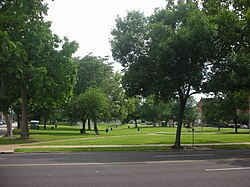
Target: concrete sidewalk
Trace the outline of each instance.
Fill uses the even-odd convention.
[[[167,146],[171,146],[174,144],[151,144],[133,145],[81,145],[75,145],[77,146],[72,145],[66,146],[67,145],[57,146],[30,146],[23,144],[12,144],[10,145],[0,145],[0,154],[13,154],[15,151],[15,149],[22,148],[32,149],[33,148],[39,148],[43,149],[50,148],[98,148],[121,147],[154,147]],[[195,144],[194,149],[197,150],[211,150],[210,146],[215,145],[233,145],[250,144],[250,142],[241,142],[237,143],[223,143],[205,144]],[[188,148],[189,149],[193,148],[192,145],[193,144],[182,144],[182,146],[184,146]]]

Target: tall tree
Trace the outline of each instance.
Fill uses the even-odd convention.
[[[250,48],[250,5],[249,1],[229,0],[222,0],[224,1],[214,0],[208,1],[204,0],[203,7],[204,11],[212,18],[212,20],[217,27],[218,32],[216,42],[216,48],[213,66],[210,68],[211,74],[207,87],[207,92],[212,92],[216,95],[223,95],[224,97],[223,103],[231,103],[223,110],[228,113],[230,117],[234,116],[233,119],[234,123],[237,124],[238,119],[238,111],[241,107],[238,101],[241,98],[239,93],[246,93],[250,97],[250,52],[249,54]],[[237,125],[235,126],[235,133],[237,133]],[[247,97],[245,97],[245,102],[247,101]]]
[[[106,91],[108,85],[111,79],[113,74],[111,65],[107,63],[107,59],[100,57],[94,56],[90,54],[84,57],[78,61],[78,71],[76,83],[74,90],[75,95],[78,95],[85,92],[88,88],[92,87],[93,88],[99,88],[105,91]]]
[[[130,99],[129,97],[126,103],[126,108],[127,116],[130,121],[130,119],[134,120],[135,125],[136,129],[138,126],[138,122],[140,111],[140,105],[141,101],[139,97],[131,97]]]
[[[222,101],[222,99],[220,98],[214,97],[216,98],[206,98],[202,99],[202,115],[203,119],[206,124],[217,125],[219,130],[220,125],[219,127],[220,124],[223,120],[223,113],[221,105]]]
[[[46,69],[46,73],[43,77],[41,83],[31,99],[31,107],[35,108],[38,114],[39,120],[42,116],[44,120],[44,128],[46,128],[47,118],[57,109],[65,104],[70,99],[73,94],[73,90],[76,80],[77,67],[76,64],[75,59],[72,58],[73,53],[78,49],[78,45],[75,41],[71,42],[66,38],[64,38],[64,41],[60,43],[63,49],[59,50],[52,49],[49,58],[44,65]],[[48,96],[48,91],[50,93]]]
[[[156,123],[158,119],[158,107],[157,103],[158,104],[155,100],[155,99],[154,95],[149,95],[149,96],[145,98],[143,103],[142,104],[140,108],[140,115],[141,119],[142,119],[153,122],[153,125],[156,126]]]
[[[15,90],[20,93],[16,99],[20,96],[22,103],[21,138],[29,138],[28,117],[28,113],[29,103],[39,91],[42,92],[41,89],[48,91],[48,85],[52,82],[49,80],[56,77],[52,75],[48,76],[49,72],[50,72],[48,67],[52,65],[55,60],[54,56],[56,52],[55,49],[59,47],[60,42],[57,36],[53,35],[50,29],[50,22],[44,21],[44,15],[46,15],[48,10],[47,5],[41,0],[28,1],[24,0],[17,1],[13,0],[4,0],[0,2],[0,35],[5,41],[4,46],[7,46],[7,50],[1,47],[4,51],[5,56],[2,61],[0,61],[1,76],[6,76],[4,85],[12,85],[11,89]],[[63,44],[61,63],[67,59],[68,61],[69,54],[72,53],[71,49],[63,49],[67,46]],[[70,87],[60,84],[62,87],[66,87],[67,89],[71,89]],[[71,79],[67,75],[65,79]],[[66,66],[70,63],[65,63]]]
[[[76,96],[84,92],[90,88],[97,88],[102,90],[108,96],[110,109],[106,116],[105,120],[109,120],[112,118],[116,119],[120,116],[121,112],[121,107],[123,103],[124,93],[123,89],[121,85],[121,74],[113,72],[112,65],[111,63],[108,63],[107,59],[99,57],[94,56],[89,54],[78,61],[78,73],[77,78],[76,85],[74,89],[74,92]]]
[[[5,72],[9,78],[8,81],[14,81],[20,91],[22,100],[22,117],[21,134],[21,138],[25,138],[29,137],[28,124],[28,91],[30,88],[30,83],[34,81],[38,76],[44,72],[44,69],[39,67],[39,63],[41,63],[41,59],[40,55],[43,50],[44,41],[48,41],[48,38],[51,38],[50,34],[50,30],[48,30],[50,24],[43,21],[43,16],[47,11],[47,6],[38,0],[30,2],[22,0],[18,1],[1,1],[0,9],[1,9],[0,27],[2,31],[8,34],[8,37],[11,42],[15,46],[16,50],[13,55],[12,59],[6,58],[2,61],[4,68]]]
[[[250,49],[249,45],[250,41],[249,30],[250,32],[250,5],[248,1],[228,0],[218,1],[220,0],[214,0],[210,1],[204,1],[203,7],[204,10],[212,19],[217,28],[218,32],[216,39],[216,48],[215,55],[213,61],[213,65],[210,69],[211,73],[210,79],[208,87],[208,91],[214,92],[215,94],[220,93],[236,92],[240,90],[246,90],[250,91],[249,87],[250,83],[250,73],[249,75],[250,68],[249,53]]]
[[[181,2],[177,5],[172,6],[165,9],[156,11],[150,18],[148,22],[141,18],[143,14],[131,12],[123,20],[120,18],[116,20],[116,27],[112,32],[113,37],[111,44],[114,58],[124,66],[129,65],[128,69],[125,73],[124,78],[124,85],[125,89],[134,95],[146,95],[153,93],[159,96],[163,99],[172,98],[178,98],[180,106],[179,114],[179,118],[174,147],[180,148],[181,129],[187,100],[192,94],[201,92],[202,85],[206,80],[208,65],[209,60],[213,52],[213,44],[215,32],[215,28],[210,22],[207,16],[199,9],[197,4],[191,2],[183,3]],[[125,39],[131,46],[124,52]],[[137,30],[131,28],[132,24],[138,24],[135,28],[141,28]],[[138,20],[138,14],[141,15]],[[133,19],[129,19],[132,15]]]

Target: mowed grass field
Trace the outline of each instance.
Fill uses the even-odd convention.
[[[52,126],[47,125],[47,129],[43,129],[41,125],[39,130],[30,129],[30,139],[24,140],[19,139],[20,135],[19,130],[15,129],[14,132],[16,138],[12,140],[4,138],[0,138],[0,144],[25,144],[47,146],[53,146],[72,145],[76,146],[91,145],[134,145],[157,144],[173,144],[175,140],[176,127],[161,127],[143,126],[139,126],[139,132],[138,128],[134,128],[134,125],[120,125],[116,126],[114,125],[100,124],[98,126],[100,135],[95,135],[94,131],[86,131],[86,134],[80,134],[81,126],[73,126],[59,125],[55,128],[51,128]],[[250,138],[249,129],[238,129],[240,133],[235,134],[233,128],[222,128],[219,132],[217,128],[207,127],[196,127],[194,135],[195,144],[224,143],[250,142]],[[185,128],[182,128],[181,144],[192,144],[192,131]],[[105,131],[108,129],[108,132]]]

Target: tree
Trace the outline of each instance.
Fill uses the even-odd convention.
[[[106,115],[106,120],[111,120],[111,118],[115,119],[119,118],[122,114],[121,106],[123,105],[124,93],[123,89],[121,85],[121,74],[113,72],[112,65],[109,63],[107,63],[107,59],[99,57],[93,56],[90,54],[78,61],[78,72],[76,85],[74,89],[74,92],[76,96],[80,94],[85,92],[88,88],[98,88],[104,92],[108,96],[109,102],[109,107],[110,107],[109,111]]]
[[[141,13],[135,12],[130,12],[123,20],[120,18],[116,20],[116,27],[112,32],[113,38],[111,42],[113,58],[124,66],[128,65],[127,71],[125,72],[123,85],[126,91],[134,95],[144,95],[155,94],[163,99],[174,98],[178,98],[180,106],[178,114],[179,118],[174,147],[180,148],[181,129],[183,120],[186,103],[188,98],[193,94],[201,92],[202,85],[206,80],[209,59],[212,55],[214,47],[213,43],[215,34],[215,28],[210,22],[208,17],[198,8],[198,5],[191,2],[183,3],[180,2],[178,5],[170,7],[166,9],[157,11],[150,17],[148,23]],[[125,47],[128,51],[124,51],[124,41],[126,40],[130,47]],[[134,24],[136,24],[135,28],[141,29],[131,29]],[[141,15],[138,19],[137,15]]]
[[[225,106],[224,110],[230,117],[234,116],[233,119],[234,123],[237,124],[238,118],[239,102],[238,104],[239,95],[244,92],[249,98],[250,92],[249,84],[250,86],[250,62],[249,58],[250,42],[250,38],[249,34],[250,28],[250,5],[249,1],[227,0],[220,1],[216,0],[204,1],[204,11],[211,16],[212,20],[217,27],[218,32],[216,42],[216,49],[210,74],[211,74],[210,79],[208,82],[206,91],[214,93],[216,96],[221,95],[224,97],[223,102]],[[237,133],[237,125],[235,125],[235,133]],[[244,100],[247,101],[247,96]]]
[[[46,125],[48,117],[57,109],[62,106],[69,101],[73,94],[73,90],[76,80],[77,67],[75,62],[76,60],[72,58],[73,53],[78,49],[78,45],[75,41],[71,42],[65,37],[63,43],[61,42],[62,46],[62,50],[56,50],[52,49],[50,56],[46,64],[44,64],[46,69],[46,76],[43,76],[42,81],[39,88],[38,86],[36,91],[31,99],[31,106],[36,112],[39,120],[43,116],[44,122],[44,129],[46,129]],[[48,96],[48,92],[52,92],[49,94]]]
[[[7,1],[1,1],[0,8],[1,12],[0,17],[0,30],[1,40],[4,40],[3,46],[1,43],[1,51],[4,55],[0,62],[1,76],[5,76],[4,85],[8,85],[8,89],[12,89],[16,93],[20,93],[15,97],[15,100],[21,98],[22,109],[21,138],[29,138],[28,117],[29,102],[34,101],[35,95],[44,95],[40,93],[48,93],[48,88],[53,86],[51,80],[58,76],[51,74],[49,68],[53,69],[53,65],[56,58],[58,58],[56,50],[59,46],[60,42],[58,37],[52,34],[50,27],[51,23],[44,21],[44,17],[47,13],[47,4],[44,4],[42,0],[27,1],[23,0],[17,1],[13,0]],[[65,63],[69,58],[70,54],[72,54],[75,48],[70,49],[66,45],[70,42],[65,41],[61,54],[61,65],[65,64],[66,66],[71,63]],[[59,81],[55,81],[66,90],[71,89],[72,85],[68,87],[67,85],[59,84]],[[75,79],[71,76],[65,75],[66,77],[60,81],[67,79]],[[61,96],[66,95],[64,91]],[[70,84],[71,80],[65,84]],[[8,97],[13,97],[13,95],[8,95]]]
[[[109,80],[109,84],[106,85],[106,94],[108,95],[109,103],[109,111],[106,115],[111,119],[115,120],[116,121],[118,119],[122,121],[124,116],[125,95],[124,90],[121,84],[122,75],[119,73],[114,73],[112,76],[110,82]]]
[[[78,61],[78,72],[77,77],[76,84],[74,88],[74,95],[78,95],[85,92],[88,88],[99,88],[106,92],[107,90],[107,86],[112,78],[113,73],[111,65],[106,63],[107,59],[95,56],[94,56],[90,54],[84,57]]]
[[[43,21],[43,16],[47,11],[47,7],[40,1],[36,0],[36,1],[29,2],[22,0],[18,1],[9,1],[2,1],[0,7],[1,9],[0,26],[2,33],[8,34],[7,38],[14,47],[16,49],[10,54],[11,58],[6,58],[1,62],[4,67],[4,74],[7,74],[8,78],[7,82],[13,81],[20,91],[22,100],[22,117],[21,134],[21,138],[25,138],[29,137],[28,124],[28,91],[31,82],[44,72],[43,68],[39,67],[39,63],[41,62],[40,56],[43,50],[44,41],[48,41],[51,37],[50,35],[49,37],[50,31],[48,30],[49,24]]]
[[[156,126],[156,123],[158,119],[158,106],[157,104],[159,103],[156,103],[154,95],[150,95],[144,99],[144,101],[140,107],[140,115],[141,119],[153,122],[153,125]]]
[[[222,98],[216,97],[214,98],[208,98],[202,99],[202,113],[203,119],[205,122],[205,123],[214,125],[218,126],[218,130],[220,130],[220,124],[223,120],[224,122],[223,117],[222,102]]]
[[[222,111],[225,120],[226,119],[228,121],[233,121],[233,122],[235,126],[235,133],[238,133],[238,124],[240,120],[240,113],[242,113],[242,111],[247,111],[248,107],[248,99],[249,93],[245,91],[238,91],[233,93],[231,92],[228,93],[223,95],[224,97],[221,104],[223,108],[221,111]]]
[[[244,119],[244,112],[245,114],[248,108],[248,92],[244,91],[238,91],[233,94],[230,92],[226,94],[224,94],[220,96],[216,96],[215,98],[211,98],[203,99],[202,112],[203,115],[206,122],[212,124],[218,125],[219,131],[220,129],[220,123],[224,123],[226,122],[228,123],[233,122],[235,125],[235,133],[238,133],[238,123],[241,122],[248,121]]]
[[[83,111],[85,111],[85,107],[84,109],[81,105],[82,105],[81,99],[80,99],[77,97],[72,97],[70,101],[67,103],[65,108],[63,112],[65,116],[67,116],[69,120],[70,124],[71,125],[75,124],[77,121],[83,119]]]
[[[81,93],[83,94],[80,94],[76,101],[75,106],[74,106],[76,110],[79,110],[75,113],[78,117],[78,120],[79,118],[82,122],[82,131],[80,132],[85,133],[86,133],[85,126],[86,122],[88,118],[88,112],[87,114],[88,108],[88,102],[86,100],[86,93]]]
[[[157,108],[156,108],[158,115],[159,120],[164,121],[168,121],[175,118],[176,114],[173,114],[172,109],[173,109],[173,105],[171,104],[173,104],[170,100],[169,102],[159,101],[161,102],[157,103]]]
[[[93,120],[94,124],[94,130],[97,135],[99,134],[98,131],[97,122],[102,116],[106,111],[108,108],[108,101],[107,97],[105,93],[99,89],[95,88],[91,88],[89,89],[81,95],[80,100],[80,107],[82,107],[84,108],[79,110],[83,111],[81,116],[84,120],[85,116],[87,116],[91,118]]]
[[[133,120],[134,120],[135,125],[136,129],[138,127],[138,123],[137,120],[139,119],[140,109],[140,103],[141,101],[139,97],[131,97],[133,98],[128,98],[126,104],[125,103],[126,107],[126,111],[128,120],[132,119]]]
[[[185,114],[184,115],[184,119],[185,123],[189,124],[190,127],[190,124],[193,124],[193,126],[198,117],[197,104],[197,103],[194,97],[190,96],[192,97],[188,98],[186,106]]]

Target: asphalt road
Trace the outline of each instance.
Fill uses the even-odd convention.
[[[47,186],[57,186],[61,187],[82,186],[118,187],[129,186],[164,186],[176,187],[183,186],[190,187],[188,186],[206,187],[210,186],[215,187],[250,187],[250,150],[244,150],[242,151],[203,151],[159,152],[135,152],[73,153],[53,153],[49,154],[45,153],[33,154],[4,154],[0,155],[0,186],[6,187],[13,186],[23,186],[27,187],[32,186],[40,187]]]

